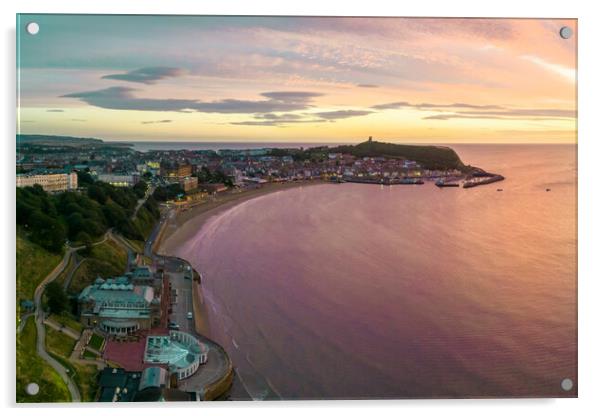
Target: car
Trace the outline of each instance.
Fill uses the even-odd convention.
[[[187,317],[188,319],[192,319],[193,317],[193,316],[192,312],[188,312]]]
[[[174,322],[170,322],[168,326],[170,330],[171,329],[173,330],[177,330],[179,329],[179,325],[178,324]]]

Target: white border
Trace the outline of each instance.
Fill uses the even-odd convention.
[[[462,0],[446,1],[424,0],[409,2],[373,0],[359,2],[314,0],[289,1],[267,0],[224,0],[213,2],[182,0],[159,1],[107,0],[95,2],[60,0],[21,0],[16,4],[2,1],[3,54],[2,77],[4,98],[1,102],[3,134],[2,192],[5,197],[0,205],[4,227],[1,250],[4,269],[1,279],[4,283],[4,322],[7,333],[2,344],[3,373],[0,392],[4,406],[13,407],[7,412],[40,412],[51,415],[69,413],[106,414],[109,408],[90,405],[71,406],[67,409],[54,405],[37,408],[14,408],[14,324],[14,261],[14,226],[15,76],[15,13],[83,13],[206,14],[329,15],[477,17],[549,17],[579,18],[579,304],[579,399],[543,400],[460,400],[304,402],[252,403],[209,403],[193,405],[175,405],[178,412],[231,413],[237,410],[250,414],[280,414],[284,411],[293,414],[344,412],[353,415],[374,411],[380,414],[422,414],[501,415],[530,413],[551,415],[590,414],[601,408],[598,397],[602,397],[600,378],[602,345],[600,331],[602,275],[599,258],[602,250],[602,207],[600,193],[602,186],[601,162],[602,156],[600,118],[600,77],[602,73],[599,41],[602,37],[602,17],[593,1],[562,1],[528,2],[524,0],[499,0],[495,2]],[[111,413],[126,414],[141,405],[110,406]],[[156,413],[169,411],[161,404],[146,404],[144,412]]]

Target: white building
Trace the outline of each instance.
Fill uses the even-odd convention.
[[[35,175],[25,174],[17,175],[16,182],[16,187],[25,187],[39,185],[47,192],[58,192],[77,189],[78,185],[77,175],[74,171],[70,173],[42,174],[33,174]]]
[[[126,187],[135,185],[139,179],[139,174],[106,174],[98,174],[97,178],[99,181],[106,182],[114,186]]]

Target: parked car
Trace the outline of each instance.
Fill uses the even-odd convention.
[[[187,317],[188,319],[192,319],[193,317],[193,316],[192,312],[188,312]]]
[[[179,328],[180,328],[178,324],[174,322],[170,322],[168,326],[169,328],[170,329],[175,330],[179,330]]]

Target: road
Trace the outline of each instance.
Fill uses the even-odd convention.
[[[159,235],[164,223],[165,223],[174,218],[175,213],[172,209],[167,209],[162,212],[159,220],[151,232],[145,244],[144,251],[144,255],[152,258],[154,257],[153,248],[155,241]]]
[[[139,200],[131,217],[132,221],[135,218],[139,209],[147,200],[153,193],[156,187],[152,185],[149,185],[145,194],[144,197]]]
[[[67,290],[70,285],[74,275],[81,265],[86,259],[81,257],[75,252],[73,256],[74,265],[73,266],[69,272],[63,284],[64,291],[65,290]]]
[[[209,348],[207,362],[201,366],[197,372],[190,377],[179,382],[179,388],[185,391],[194,391],[204,396],[206,387],[221,379],[229,372],[231,364],[229,358],[223,349],[210,339],[195,331],[192,293],[193,289],[192,268],[187,262],[173,257],[163,257],[165,272],[169,274],[172,288],[177,294],[176,302],[173,306],[170,321],[178,324],[181,330],[193,334]],[[193,312],[193,319],[188,318],[188,312]]]

